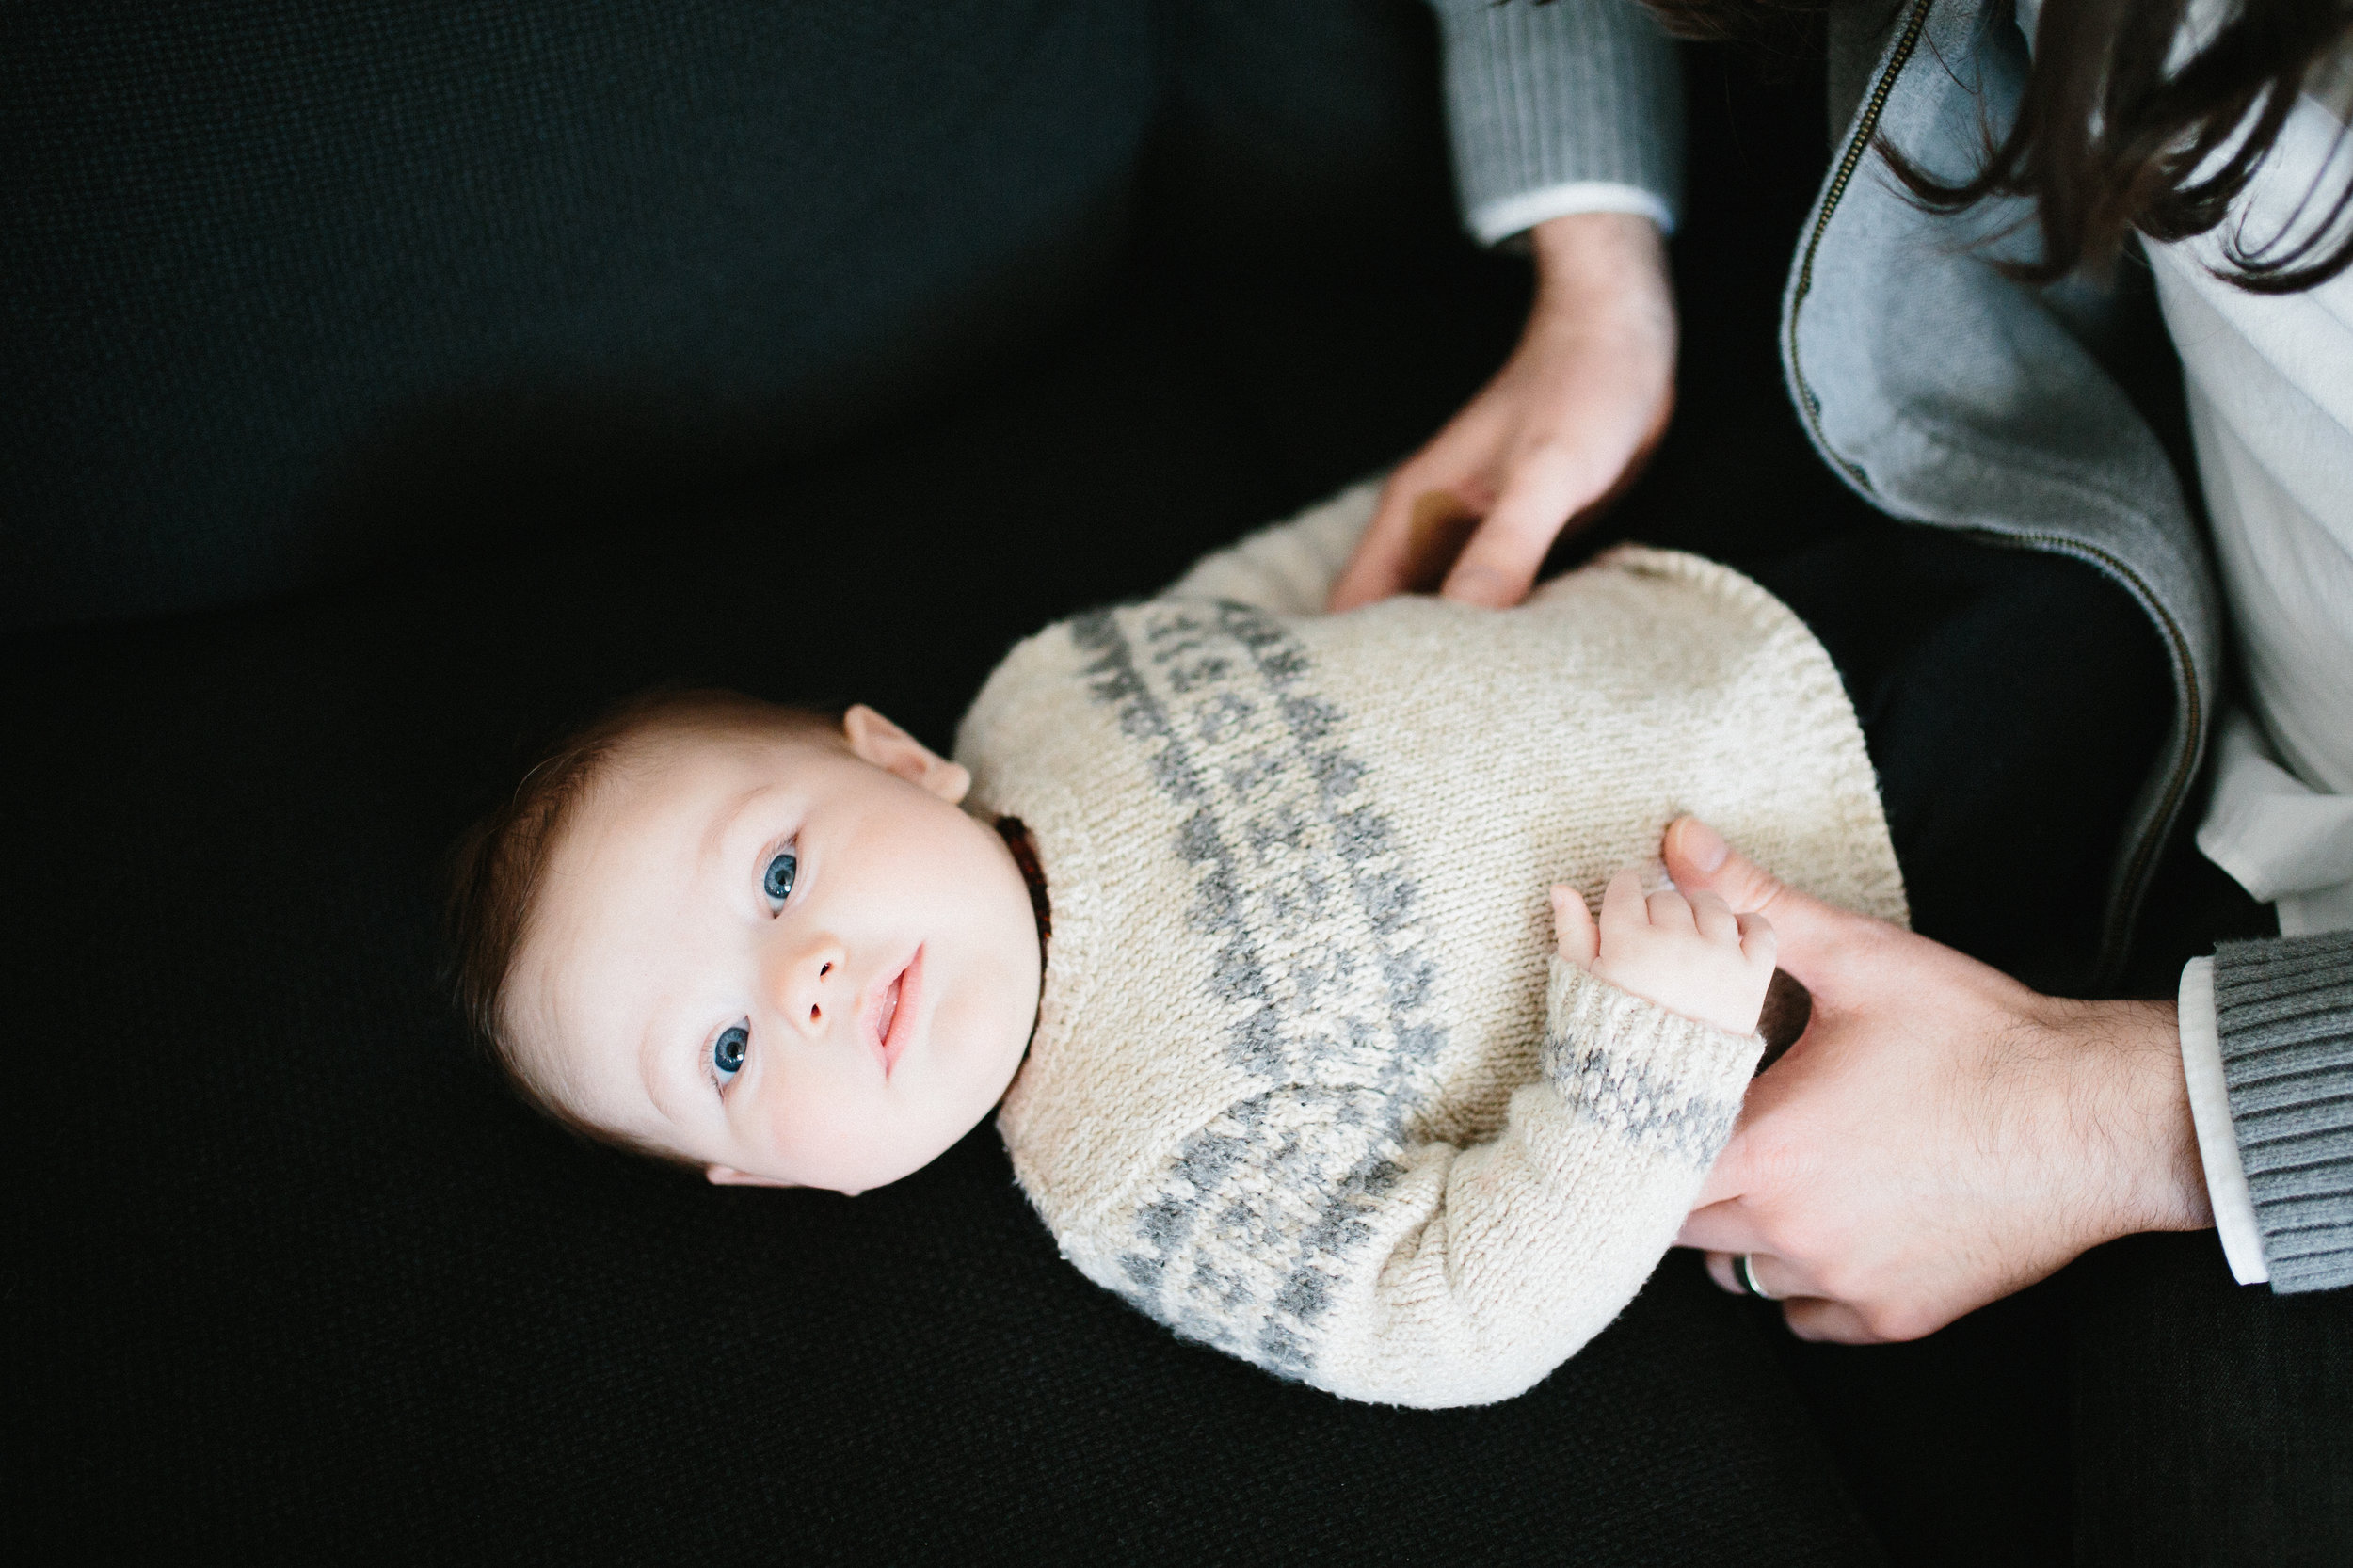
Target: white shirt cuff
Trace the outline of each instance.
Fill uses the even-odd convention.
[[[2242,1285],[2263,1284],[2269,1278],[2258,1225],[2233,1128],[2219,1046],[2211,957],[2199,957],[2184,966],[2178,995],[2178,1022],[2185,1080],[2209,1198],[2220,1243],[2234,1278]]]
[[[1493,246],[1553,217],[1589,212],[1625,213],[1651,218],[1665,234],[1673,232],[1673,214],[1664,200],[1639,186],[1610,182],[1577,181],[1538,188],[1482,205],[1468,215],[1468,227],[1482,244]]]

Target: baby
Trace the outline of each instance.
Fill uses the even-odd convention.
[[[738,1183],[859,1191],[912,1174],[995,1110],[1019,1181],[1075,1266],[1180,1334],[1350,1399],[1436,1407],[1503,1400],[1540,1380],[1617,1315],[1671,1244],[1759,1059],[1758,1015],[1774,965],[1770,930],[1710,898],[1641,888],[1673,818],[1697,813],[1801,888],[1869,914],[1902,920],[1904,895],[1860,730],[1828,655],[1792,613],[1737,572],[1684,554],[1622,548],[1503,613],[1404,598],[1336,617],[1316,614],[1372,510],[1369,485],[1204,561],[1160,599],[1067,620],[1019,645],[990,678],[947,760],[864,706],[833,720],[717,693],[630,707],[544,762],[461,854],[456,904],[466,1005],[523,1096],[575,1129]]]

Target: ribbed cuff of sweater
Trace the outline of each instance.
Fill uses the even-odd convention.
[[[2274,1290],[2297,1291],[2353,1286],[2353,934],[2334,933],[2313,936],[2223,944],[2215,956],[2213,985],[2217,1032],[2236,1138]]]
[[[1637,0],[1557,0],[1542,7],[1522,0],[1430,0],[1441,25],[1447,102],[1459,197],[1465,225],[1481,243],[1495,244],[1550,217],[1586,211],[1639,212],[1672,230],[1681,199],[1683,122],[1679,64],[1673,45]]]
[[[1761,1036],[1735,1034],[1682,1016],[1556,957],[1551,966],[1543,1067],[1573,1110],[1637,1146],[1670,1149],[1701,1170],[1712,1163],[1729,1138],[1749,1079],[1764,1048]]]

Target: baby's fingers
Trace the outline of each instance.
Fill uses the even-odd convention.
[[[1598,952],[1599,937],[1593,918],[1581,894],[1574,888],[1562,885],[1551,888],[1557,952],[1563,960],[1588,969],[1593,965]]]
[[[1769,972],[1777,960],[1778,938],[1769,921],[1760,911],[1737,915],[1737,921],[1743,957],[1752,965]]]
[[[1649,922],[1657,928],[1680,932],[1690,932],[1696,929],[1692,907],[1681,893],[1672,888],[1663,888],[1649,895],[1647,902]]]
[[[1648,926],[1650,918],[1638,870],[1629,866],[1615,873],[1606,887],[1601,904],[1600,930],[1605,935]]]
[[[1711,942],[1729,947],[1738,943],[1740,933],[1738,920],[1728,904],[1721,897],[1703,889],[1691,891],[1686,895],[1698,933]]]

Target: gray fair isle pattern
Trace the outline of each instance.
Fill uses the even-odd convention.
[[[1545,1043],[1544,1068],[1577,1114],[1633,1143],[1673,1151],[1696,1170],[1706,1170],[1728,1141],[1740,1106],[1738,1097],[1709,1095],[1641,1060],[1625,1058],[1605,1048],[1613,1032],[1607,1010],[1617,1004],[1609,993],[1600,993],[1597,1000],[1563,1012],[1556,1006]]]
[[[1334,741],[1342,714],[1309,689],[1310,661],[1299,642],[1270,616],[1243,605],[1175,601],[1082,616],[1070,627],[1095,699],[1116,708],[1123,733],[1148,749],[1155,784],[1186,812],[1174,849],[1197,875],[1190,921],[1217,948],[1211,981],[1227,1019],[1222,1046],[1230,1061],[1266,1084],[1189,1139],[1140,1213],[1123,1271],[1158,1316],[1183,1334],[1297,1377],[1315,1365],[1315,1324],[1349,1253],[1370,1233],[1362,1217],[1396,1180],[1404,1109],[1422,1100],[1428,1068],[1445,1048],[1448,1033],[1434,1015],[1429,941],[1416,920],[1417,888],[1403,850],[1363,790],[1367,768]],[[1318,1223],[1303,1229],[1283,1197],[1305,1192],[1328,1195]]]
[[[1014,649],[977,699],[958,741],[979,810],[1021,817],[1034,834],[1057,915],[1031,1052],[998,1114],[1016,1176],[1074,1265],[1179,1335],[1348,1399],[1431,1408],[1492,1402],[1525,1391],[1608,1326],[1673,1240],[1763,1044],[1681,1017],[1543,952],[1547,883],[1587,888],[1648,847],[1675,810],[1708,809],[1752,855],[1794,869],[1808,892],[1900,920],[1903,896],[1860,731],[1831,661],[1788,611],[1737,573],[1688,556],[1622,548],[1503,616],[1403,598],[1342,617],[1316,614],[1374,508],[1371,484],[1201,563],[1163,599],[1065,621]]]

